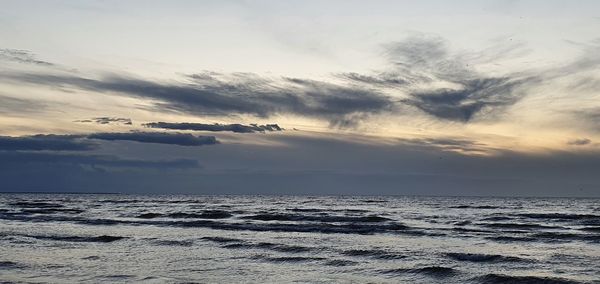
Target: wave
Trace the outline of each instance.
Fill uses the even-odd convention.
[[[222,248],[235,249],[243,249],[252,248],[252,246],[244,243],[229,243],[231,244],[226,244],[221,246]]]
[[[357,223],[339,224],[324,223],[318,224],[300,224],[278,223],[263,223],[259,224],[251,223],[235,223],[219,222],[211,220],[175,221],[153,221],[102,219],[92,219],[70,216],[42,215],[25,216],[0,213],[0,219],[37,222],[71,222],[89,225],[147,225],[166,226],[207,228],[225,230],[242,230],[262,232],[291,232],[324,233],[359,234],[394,233],[418,236],[429,235],[441,236],[437,233],[430,233],[412,228],[402,224],[390,222],[383,224]]]
[[[471,233],[494,233],[496,232],[492,230],[482,229],[471,228],[461,227],[456,227],[452,228],[453,231]]]
[[[116,200],[110,199],[106,199],[108,200],[100,200],[97,202],[104,203],[109,203],[120,204],[137,203],[148,202],[144,200],[131,199],[127,199],[123,200],[123,199]]]
[[[312,208],[288,208],[285,210],[295,212],[310,212],[314,213],[324,212],[328,211],[324,209]]]
[[[241,249],[264,249],[281,252],[296,253],[308,252],[315,250],[315,248],[302,246],[270,243],[268,242],[252,243],[239,239],[220,237],[202,237],[203,240],[211,241],[223,244],[222,248]]]
[[[42,209],[25,209],[21,210],[22,213],[31,214],[51,214],[60,213],[75,214],[79,214],[84,212],[86,211],[82,209],[68,208],[44,208]]]
[[[7,269],[15,269],[24,268],[25,266],[25,265],[10,261],[0,261],[0,270]]]
[[[243,242],[244,242],[244,240],[231,238],[223,237],[202,237],[201,239],[215,242],[222,243]]]
[[[363,222],[367,223],[376,222],[382,222],[391,221],[391,219],[379,216],[374,215],[366,216],[335,216],[319,215],[315,216],[311,215],[305,215],[285,214],[259,214],[240,217],[244,219],[263,221],[306,221],[329,222]]]
[[[505,216],[490,216],[492,217],[487,217],[480,220],[484,221],[503,221],[512,220],[513,218]]]
[[[600,235],[596,234],[576,234],[572,233],[550,232],[543,232],[541,233],[536,233],[524,236],[498,236],[486,237],[486,239],[502,242],[560,242],[581,241],[600,242]]]
[[[586,219],[578,221],[579,224],[589,226],[600,226],[600,219]]]
[[[365,203],[385,203],[389,201],[385,200],[371,199],[370,199],[366,199],[368,200],[360,200],[360,202]]]
[[[164,214],[158,213],[143,213],[135,217],[137,218],[144,219],[152,219],[162,217],[164,216]]]
[[[389,274],[402,274],[409,273],[424,274],[430,276],[442,278],[446,277],[450,277],[455,275],[459,273],[459,271],[453,268],[437,266],[426,266],[428,267],[416,268],[405,268],[386,270],[382,271],[382,273]]]
[[[345,266],[349,266],[358,264],[358,262],[347,260],[338,260],[334,259],[326,262],[325,265],[332,266],[340,267]]]
[[[174,218],[187,218],[208,219],[221,219],[228,218],[234,216],[230,213],[225,211],[217,210],[207,210],[199,214],[195,213],[176,213],[168,214],[167,217]]]
[[[525,236],[489,236],[491,237],[486,237],[486,239],[501,242],[531,242],[538,241],[534,238]]]
[[[53,203],[45,202],[41,202],[31,201],[33,202],[25,201],[20,201],[22,202],[17,202],[9,203],[9,205],[24,208],[60,208],[64,207],[64,205]]]
[[[255,259],[262,260],[270,262],[302,262],[319,261],[323,260],[326,258],[320,257],[307,257],[293,256],[277,257],[273,257],[261,255],[259,255],[252,257]]]
[[[226,244],[222,246],[223,248],[238,249],[263,249],[280,252],[295,253],[302,253],[312,251],[316,249],[309,247],[291,245],[277,244],[265,242],[258,243],[236,242],[226,243]]]
[[[585,228],[580,228],[580,230],[592,232],[596,232],[600,233],[600,227],[583,227]]]
[[[217,210],[209,210],[199,213],[191,213],[179,212],[166,214],[158,213],[144,213],[137,216],[135,218],[146,219],[151,219],[163,217],[178,219],[223,219],[228,218],[234,216],[230,213],[225,211]]]
[[[473,280],[482,283],[490,284],[503,283],[526,284],[534,284],[538,283],[547,284],[578,284],[582,283],[577,281],[561,278],[546,277],[534,276],[513,276],[498,274],[486,274],[486,275],[474,278]]]
[[[355,250],[349,250],[340,252],[344,255],[351,256],[361,256],[374,258],[381,259],[391,260],[394,259],[401,259],[406,257],[407,256],[396,254],[394,254],[386,251],[380,250],[362,250],[359,249]]]
[[[287,208],[286,211],[299,212],[318,213],[335,212],[356,213],[364,213],[369,212],[369,210],[361,209],[330,209],[310,208]]]
[[[204,220],[196,221],[174,221],[163,224],[184,227],[201,227],[226,230],[243,230],[264,232],[294,232],[317,233],[330,233],[353,234],[369,234],[390,232],[391,233],[399,233],[413,235],[422,235],[427,233],[414,230],[402,224],[382,224],[378,225],[364,224],[330,224],[326,223],[322,224],[288,224],[276,223],[264,224],[242,223],[227,223]]]
[[[537,238],[548,240],[572,240],[593,241],[600,241],[600,235],[592,234],[578,234],[570,233],[548,232],[544,232],[542,233],[537,233],[533,235],[532,236],[532,237]]]
[[[501,209],[504,208],[499,206],[483,205],[477,205],[479,206],[473,205],[460,205],[456,206],[451,206],[447,208],[460,209]]]
[[[519,216],[534,219],[551,219],[568,220],[572,220],[593,219],[600,220],[600,215],[586,214],[580,214],[558,213],[523,213],[521,214],[516,214]]]
[[[157,240],[153,242],[154,244],[164,246],[183,246],[188,247],[193,245],[194,243],[193,241],[189,240]]]
[[[92,255],[90,256],[80,258],[83,260],[97,260],[101,259],[100,257],[95,255]]]
[[[291,245],[277,244],[265,242],[262,242],[255,245],[257,248],[261,248],[266,249],[282,252],[299,253],[312,251],[315,249],[314,248],[302,246]]]
[[[113,242],[125,239],[128,237],[116,236],[105,235],[97,236],[64,236],[42,235],[25,235],[23,236],[44,240],[62,241],[75,242],[97,242],[106,243]]]
[[[493,228],[510,229],[566,229],[565,227],[557,226],[552,226],[536,224],[524,223],[481,223],[477,225],[479,225],[485,227]]]
[[[460,261],[479,262],[521,262],[526,260],[518,257],[509,256],[495,255],[486,254],[466,253],[446,253],[445,255],[452,259]]]

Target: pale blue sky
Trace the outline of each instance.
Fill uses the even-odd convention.
[[[478,51],[502,41],[520,42],[533,51],[528,55],[533,60],[551,61],[569,57],[574,48],[570,42],[585,43],[597,37],[600,26],[600,3],[596,1],[336,1],[1,1],[3,9],[0,14],[0,45],[5,48],[30,50],[43,57],[76,67],[94,69],[125,69],[132,72],[167,76],[175,72],[194,72],[199,69],[238,72],[274,73],[280,75],[309,76],[322,76],[331,72],[368,70],[381,68],[385,61],[381,58],[382,46],[415,33],[433,34],[447,39],[452,48]]]

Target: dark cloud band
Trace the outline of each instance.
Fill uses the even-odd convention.
[[[184,146],[192,146],[213,145],[219,143],[214,136],[195,136],[191,134],[179,133],[142,132],[130,132],[128,133],[97,133],[88,135],[87,138],[94,139],[112,141],[132,141],[144,143],[149,143],[166,144]]]
[[[127,132],[125,133],[96,133],[85,135],[40,135],[13,137],[7,136],[0,136],[0,151],[89,151],[97,149],[99,145],[91,140],[120,141],[131,141],[145,143],[165,144],[183,146],[197,146],[218,144],[220,142],[213,136],[196,136],[191,134],[179,133],[145,132]]]
[[[143,124],[145,127],[178,130],[208,131],[214,132],[229,131],[227,132],[244,133],[264,132],[273,131],[281,131],[283,130],[279,125],[275,124],[258,125],[256,124],[245,125],[241,124],[222,124],[184,123],[155,122]]]

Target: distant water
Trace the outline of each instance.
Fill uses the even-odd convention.
[[[123,195],[0,194],[0,281],[32,283],[114,282],[173,283],[329,283],[333,282],[378,283],[600,283],[600,199],[407,197],[287,197],[261,196],[189,196],[181,195],[159,196]]]

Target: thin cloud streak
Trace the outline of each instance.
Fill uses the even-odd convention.
[[[128,125],[132,125],[132,121],[130,118],[110,117],[97,117],[89,119],[77,120],[74,122],[86,123],[107,124],[112,124],[114,123]]]
[[[46,150],[53,151],[89,151],[97,149],[100,145],[90,140],[121,141],[130,141],[144,143],[164,144],[182,146],[198,146],[219,144],[219,141],[213,136],[200,136],[184,133],[143,132],[110,133],[77,134],[71,135],[42,134],[36,135],[15,137],[7,136],[0,136],[0,150],[11,151],[25,150],[32,151],[42,151]]]
[[[3,48],[5,49],[0,49],[0,60],[9,61],[25,64],[28,64],[44,66],[54,66],[55,64],[45,61],[37,59],[35,55],[31,52],[26,50],[13,49],[9,49]]]
[[[87,138],[94,139],[112,141],[131,141],[145,143],[166,144],[184,146],[191,146],[214,145],[219,143],[217,139],[213,136],[195,136],[191,134],[183,133],[170,133],[148,132],[131,132],[127,133],[96,133],[88,135]]]
[[[225,131],[237,133],[247,133],[264,132],[281,131],[283,130],[279,125],[275,124],[268,124],[264,125],[252,124],[248,125],[240,124],[222,124],[214,123],[216,124],[193,123],[183,122],[179,123],[159,122],[153,122],[147,123],[142,125],[149,128],[155,128],[175,130],[186,130],[201,131],[220,132]]]

